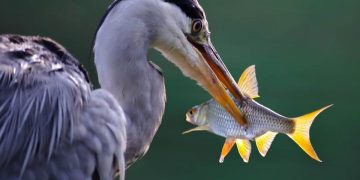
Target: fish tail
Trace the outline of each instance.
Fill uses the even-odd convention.
[[[310,139],[309,131],[313,121],[321,112],[328,108],[332,106],[333,105],[329,105],[305,115],[296,118],[292,118],[293,122],[295,123],[293,132],[286,134],[297,143],[310,157],[317,161],[322,162],[317,155],[314,149],[311,144]]]

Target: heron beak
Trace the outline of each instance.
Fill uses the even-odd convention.
[[[203,59],[197,66],[197,69],[202,73],[202,77],[198,79],[199,83],[203,85],[204,87],[210,94],[228,113],[232,115],[239,124],[244,126],[246,125],[246,121],[240,112],[236,105],[235,101],[230,97],[225,88],[226,87],[235,98],[237,101],[242,102],[243,100],[243,96],[239,90],[237,84],[231,75],[209,39],[207,39],[205,43],[200,43],[188,36],[188,41],[195,47],[198,52],[202,55]]]

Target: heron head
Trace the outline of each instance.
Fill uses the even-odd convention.
[[[153,44],[154,48],[158,49],[165,57],[179,67],[183,73],[185,75],[197,81],[199,85],[209,92],[212,97],[240,123],[244,123],[245,122],[236,106],[234,101],[228,94],[225,88],[227,88],[233,95],[236,99],[241,100],[242,96],[234,80],[211,42],[210,37],[209,25],[204,12],[202,8],[196,0],[163,0],[164,4],[159,12],[159,13],[163,13],[162,23],[158,25],[156,36]]]
[[[242,100],[242,95],[238,88],[236,83],[221,59],[211,42],[210,37],[209,25],[204,12],[197,0],[114,0],[99,26],[94,47],[95,59],[99,76],[99,80],[103,87],[114,87],[111,81],[107,81],[108,76],[101,75],[115,72],[109,70],[109,65],[113,66],[113,64],[107,63],[103,63],[104,60],[118,59],[119,52],[128,54],[122,56],[126,59],[146,59],[146,53],[149,47],[154,48],[161,52],[166,58],[179,67],[183,74],[198,82],[198,84],[208,91],[211,96],[241,124],[245,126],[245,121],[235,104],[234,100]],[[231,98],[225,88],[233,95],[234,99]]]

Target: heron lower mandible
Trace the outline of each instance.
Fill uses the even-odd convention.
[[[242,125],[246,123],[232,100],[227,93],[226,88],[238,99],[243,98],[236,84],[211,43],[208,23],[203,10],[196,0],[114,0],[98,27],[94,44],[94,54],[96,67],[101,88],[93,91],[85,69],[63,47],[48,38],[13,35],[0,35],[0,179],[112,179],[119,169],[122,180],[125,175],[125,169],[146,153],[161,122],[166,102],[164,79],[161,70],[147,59],[148,48],[153,48],[159,51],[170,61],[180,68],[184,75],[193,79],[206,90]]]

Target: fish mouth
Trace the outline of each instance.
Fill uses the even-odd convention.
[[[200,58],[195,65],[195,67],[202,75],[201,77],[196,79],[209,93],[216,101],[220,105],[231,115],[234,117],[234,118],[240,125],[245,126],[246,122],[245,118],[241,115],[240,111],[236,105],[237,103],[234,101],[242,102],[244,97],[238,88],[237,84],[233,78],[225,65],[208,37],[202,41],[196,40],[190,36],[186,36],[188,40],[197,51],[200,56]],[[235,97],[234,99],[229,96],[227,90]]]

